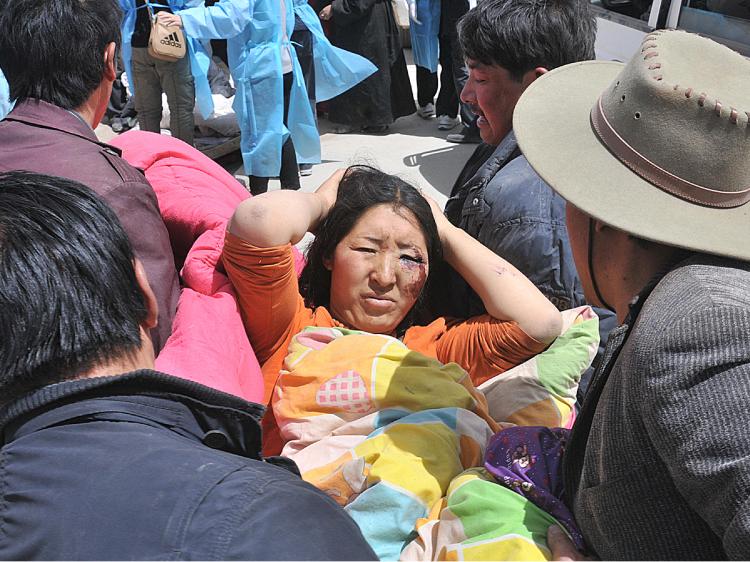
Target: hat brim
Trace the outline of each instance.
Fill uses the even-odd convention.
[[[687,249],[750,261],[750,204],[728,209],[711,208],[693,204],[665,192],[638,176],[618,160],[599,140],[590,126],[590,112],[601,93],[613,82],[623,67],[622,62],[588,61],[558,68],[538,78],[526,90],[515,108],[513,124],[516,137],[522,152],[540,177],[567,201],[589,215],[609,225],[647,240]]]

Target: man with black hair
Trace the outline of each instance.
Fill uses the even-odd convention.
[[[565,204],[533,170],[519,150],[512,127],[512,117],[517,100],[528,85],[549,70],[573,62],[594,58],[595,24],[586,0],[487,0],[466,14],[459,22],[459,36],[469,69],[469,77],[461,95],[462,100],[471,105],[478,118],[477,122],[483,142],[468,161],[455,184],[445,208],[446,215],[453,224],[460,227],[519,269],[561,310],[585,304],[582,287],[574,265],[565,222]],[[451,272],[444,280],[443,290],[450,291],[450,298],[441,299],[451,309],[441,311],[460,318],[485,313],[481,301],[461,277]],[[603,311],[605,330],[615,325],[612,314]]]
[[[260,458],[262,407],[197,384],[154,371],[154,349],[147,332],[155,325],[159,309],[143,268],[115,214],[93,191],[75,181],[25,172],[0,173],[0,436],[0,486],[3,502],[3,523],[0,544],[0,559],[31,560],[220,559],[345,560],[376,559],[353,520],[329,498],[294,474],[292,461]]]
[[[159,307],[158,325],[154,325],[150,332],[156,351],[160,350],[169,336],[179,294],[178,280],[168,234],[161,217],[155,193],[143,174],[123,160],[118,149],[98,141],[93,129],[99,124],[106,110],[116,72],[116,52],[119,41],[121,12],[116,0],[0,0],[0,68],[8,81],[11,99],[16,101],[15,107],[0,124],[0,171],[23,170],[56,175],[79,181],[98,192],[118,215],[151,282]]]

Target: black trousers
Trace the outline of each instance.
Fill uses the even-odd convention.
[[[436,103],[436,116],[447,115],[453,118],[457,117],[459,106],[459,93],[457,92],[453,66],[453,56],[448,38],[441,30],[439,37],[440,52],[439,59],[441,68],[440,77],[440,89]]]
[[[434,103],[434,99],[438,86],[438,80],[437,73],[430,72],[429,69],[416,65],[417,98],[419,106],[422,107],[428,104]]]
[[[290,135],[282,146],[281,157],[281,168],[279,177],[282,189],[299,189],[300,185],[299,176],[299,171],[294,146]],[[287,124],[291,89],[293,82],[293,72],[289,72],[283,75],[283,96],[284,110],[283,121],[285,125]],[[269,177],[249,176],[250,190],[253,195],[257,195],[266,192],[268,188]]]
[[[457,32],[457,21],[470,10],[468,0],[441,0],[440,45],[440,63],[445,68],[450,65],[454,86],[454,92],[458,101],[461,92],[468,78],[468,70],[465,63]],[[460,102],[460,108],[461,120],[464,125],[470,127],[476,127],[476,117],[467,104]],[[451,100],[447,98],[442,100],[438,98],[437,114],[450,114]],[[443,86],[447,80],[441,74],[441,93],[449,94],[449,89]]]
[[[317,119],[316,111],[315,88],[315,71],[313,53],[313,38],[312,34],[301,22],[295,14],[295,28],[290,40],[295,49],[310,103],[313,114]]]
[[[442,49],[443,38],[441,35],[440,66],[440,89],[436,104],[436,116],[446,115],[452,118],[457,116],[459,104],[459,100],[454,81],[452,57],[449,48]],[[435,95],[438,91],[438,72],[432,73],[424,67],[416,66],[417,97],[419,106],[424,106],[430,103],[435,103]]]

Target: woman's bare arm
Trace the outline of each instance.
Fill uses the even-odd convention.
[[[444,258],[466,281],[480,297],[487,311],[491,316],[500,320],[515,321],[529,336],[543,343],[550,343],[559,335],[562,327],[562,320],[559,311],[539,290],[532,282],[511,264],[487,248],[464,231],[450,223],[435,202],[430,200],[443,247]]]
[[[229,232],[255,246],[264,248],[284,245],[288,243],[295,244],[301,240],[308,231],[313,231],[335,203],[338,186],[345,170],[338,170],[324,182],[315,193],[307,193],[289,190],[281,190],[265,193],[243,201],[236,209],[229,225]]]

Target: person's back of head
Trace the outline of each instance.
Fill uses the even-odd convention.
[[[120,31],[121,11],[116,0],[0,0],[0,66],[10,86],[10,99],[21,101],[31,98],[39,99],[66,109],[74,109],[82,105],[100,84],[105,76],[106,63],[104,53],[110,43],[120,44]]]
[[[465,57],[484,64],[504,67],[517,81],[528,71],[541,66],[549,70],[566,64],[595,58],[594,46],[596,35],[596,21],[589,8],[589,0],[484,0],[461,19],[458,28],[460,41]]]
[[[136,353],[142,346],[142,326],[149,313],[146,299],[137,280],[133,252],[129,241],[114,212],[90,189],[76,182],[60,178],[24,172],[0,173],[0,287],[0,392],[4,403],[28,391],[56,382],[84,376],[96,367]]]

